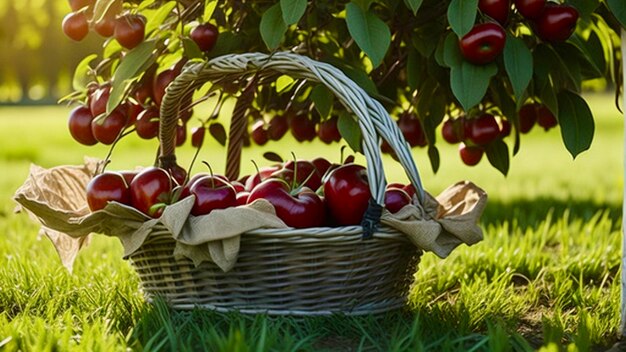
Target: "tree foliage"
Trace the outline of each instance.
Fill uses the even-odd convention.
[[[528,132],[528,122],[520,112],[525,105],[534,104],[544,115],[531,117],[546,129],[553,127],[547,116],[551,114],[560,127],[564,144],[573,157],[588,148],[593,138],[593,117],[581,94],[584,81],[601,79],[621,86],[621,67],[618,59],[620,24],[626,23],[626,5],[619,1],[569,0],[564,3],[549,2],[546,6],[567,7],[576,14],[575,31],[561,40],[546,32],[540,21],[522,16],[511,0],[506,19],[501,25],[506,40],[502,51],[490,63],[472,63],[460,42],[479,24],[496,22],[477,0],[414,0],[290,1],[165,1],[149,0],[126,2],[119,0],[98,0],[87,8],[92,18],[91,26],[104,17],[138,13],[146,18],[145,42],[129,51],[112,38],[105,42],[97,60],[91,61],[88,71],[83,64],[76,73],[74,92],[67,100],[87,102],[93,89],[107,84],[113,87],[107,112],[130,100],[139,89],[164,71],[175,69],[179,72],[184,63],[191,60],[206,60],[223,54],[291,50],[337,67],[383,104],[388,111],[402,123],[402,116],[410,116],[424,137],[411,145],[427,148],[434,170],[439,164],[437,144],[442,123],[449,120],[461,142],[484,151],[492,165],[505,174],[508,170],[510,155],[519,152],[522,134]],[[338,102],[319,88],[291,80],[258,87],[250,115],[250,124],[260,119],[271,120],[257,112],[290,115],[303,113],[315,125],[345,112]],[[202,51],[190,37],[190,31],[204,22],[214,25],[220,30],[217,42],[210,51]],[[470,135],[482,128],[477,121],[486,114],[493,115],[501,134],[486,143],[480,144]],[[223,97],[238,95],[233,87],[223,87]],[[145,105],[156,103],[149,100],[139,102]],[[513,128],[507,137],[507,126]]]

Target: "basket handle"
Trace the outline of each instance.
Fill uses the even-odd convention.
[[[418,200],[423,203],[424,191],[416,164],[413,159],[408,145],[397,125],[378,101],[372,98],[360,87],[338,69],[326,63],[316,61],[304,56],[290,52],[278,52],[270,55],[261,53],[233,54],[217,57],[206,62],[191,62],[185,65],[182,72],[168,87],[162,102],[160,114],[160,162],[162,167],[167,163],[175,162],[175,129],[182,98],[206,82],[233,81],[242,81],[252,76],[258,77],[260,84],[269,79],[274,79],[280,75],[285,74],[297,79],[305,79],[309,81],[321,83],[331,90],[343,105],[353,112],[363,136],[362,148],[368,165],[367,171],[372,197],[368,211],[362,224],[364,228],[365,236],[371,235],[377,226],[384,203],[386,184],[380,150],[380,137],[386,140],[395,152],[409,179],[416,189]]]

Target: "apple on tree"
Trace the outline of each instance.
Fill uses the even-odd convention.
[[[478,7],[482,13],[492,18],[502,25],[504,26],[507,23],[511,6],[511,0],[479,0]]]
[[[146,21],[144,17],[140,15],[127,14],[119,17],[116,20],[114,34],[115,39],[126,49],[133,49],[143,41],[145,36],[145,23]]]
[[[217,40],[219,31],[217,27],[210,23],[205,23],[197,26],[190,32],[190,37],[198,46],[202,51],[207,52],[212,50]]]
[[[459,44],[461,53],[466,60],[477,65],[484,65],[492,62],[503,52],[506,39],[506,34],[504,30],[499,24],[490,22],[475,25],[467,34],[460,39]]]

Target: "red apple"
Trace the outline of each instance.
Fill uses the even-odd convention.
[[[116,141],[123,131],[127,124],[127,117],[121,109],[116,109],[102,120],[94,120],[91,126],[93,135],[98,142],[107,145],[111,145]]]
[[[532,129],[536,122],[537,118],[537,110],[538,104],[534,103],[527,103],[522,106],[519,111],[519,127],[520,133],[526,134]]]
[[[89,146],[94,145],[98,142],[94,136],[91,127],[92,122],[94,118],[89,108],[85,106],[78,106],[71,111],[68,122],[70,134],[79,143]]]
[[[411,203],[411,198],[406,191],[401,188],[390,187],[385,192],[385,208],[392,213],[396,213],[402,209],[405,206]]]
[[[297,193],[293,194],[289,186],[285,181],[278,179],[268,179],[259,184],[253,189],[248,198],[248,203],[251,203],[257,199],[265,199],[273,205],[276,211],[276,215],[290,227],[299,228],[306,228],[323,226],[325,223],[325,208],[324,203],[318,195],[306,187],[300,189]]]
[[[235,206],[237,205],[236,196],[236,191],[229,183],[218,177],[212,176],[207,176],[197,179],[190,188],[190,192],[196,197],[191,213],[193,216],[205,215],[216,209],[224,209]]]
[[[160,217],[166,204],[170,202],[171,193],[173,188],[173,183],[169,174],[166,170],[155,167],[149,167],[138,173],[133,179],[130,185],[131,197],[131,205],[138,210],[151,217]]]
[[[459,153],[462,160],[465,164],[469,166],[473,166],[479,163],[484,153],[484,148],[477,146],[468,146],[463,143],[459,144]]]
[[[535,21],[535,33],[543,40],[549,42],[559,42],[566,41],[572,34],[575,30],[579,14],[575,8],[570,5],[549,3],[545,7],[542,13]]]
[[[416,115],[409,113],[403,113],[398,120],[398,125],[404,137],[407,141],[411,147],[420,146],[422,147],[427,145],[427,141],[420,122]]]
[[[274,165],[272,166],[268,166],[260,168],[258,172],[248,177],[245,182],[245,190],[251,191],[260,183],[268,178],[275,172],[279,170],[282,167],[278,165]]]
[[[307,141],[311,141],[317,136],[316,129],[316,125],[314,121],[309,118],[306,114],[296,114],[290,118],[289,123],[290,129],[292,134],[296,140],[300,142]]]
[[[463,57],[469,62],[478,65],[483,65],[493,62],[503,51],[505,45],[506,35],[505,31],[498,23],[488,22],[475,25],[467,34],[463,36],[459,42],[459,46]]]
[[[333,142],[337,142],[341,140],[341,135],[338,128],[338,116],[333,116],[328,119],[324,121],[319,124],[317,133],[320,140],[325,143],[329,144]]]
[[[335,169],[329,173],[328,178],[324,184],[324,196],[331,215],[337,225],[344,226],[360,224],[368,207],[371,194],[365,167],[355,164],[345,164]]]
[[[217,27],[214,25],[209,23],[205,23],[197,26],[190,32],[190,37],[198,46],[201,50],[206,52],[212,50],[215,45],[216,44],[219,32]]]
[[[159,132],[159,119],[160,113],[158,108],[154,106],[150,106],[143,111],[138,115],[136,120],[135,125],[136,132],[138,136],[144,139],[151,139],[156,138]]]
[[[121,173],[107,171],[98,175],[91,179],[86,188],[86,196],[88,205],[91,211],[96,211],[104,208],[109,202],[114,201],[128,205],[131,203],[131,198],[129,186],[126,182],[124,177]]]
[[[495,140],[499,136],[500,132],[500,128],[494,116],[488,113],[483,113],[483,114],[473,119],[468,120],[468,133],[466,137],[475,144],[481,145],[485,145]]]
[[[280,140],[286,133],[289,129],[288,121],[285,115],[275,115],[269,122],[267,126],[267,131],[269,139],[274,140]]]

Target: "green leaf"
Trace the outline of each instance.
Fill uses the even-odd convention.
[[[122,8],[122,0],[97,0],[94,5],[92,20],[94,24],[102,20],[109,11],[112,11],[112,13],[118,13]]]
[[[304,14],[306,10],[307,6],[307,0],[280,0],[280,5],[284,22],[288,25],[291,25],[299,22],[299,21]]]
[[[344,113],[339,115],[338,121],[337,125],[342,138],[346,141],[353,151],[361,153],[362,149],[362,134],[358,123],[349,113]]]
[[[580,51],[574,46],[568,43],[560,43],[552,46],[558,57],[562,66],[562,72],[567,75],[569,83],[569,88],[574,89],[579,92],[581,91],[582,73],[581,63],[579,60]]]
[[[280,3],[277,3],[265,11],[262,16],[260,23],[260,30],[261,36],[268,49],[273,50],[279,46],[287,29],[287,25],[283,19]]]
[[[495,103],[499,108],[505,118],[511,122],[515,126],[514,131],[514,136],[513,155],[515,155],[519,152],[520,146],[519,121],[517,109],[515,102],[508,92],[502,80],[496,80],[490,87],[490,93]]]
[[[218,1],[216,0],[205,0],[204,8],[203,17],[202,16],[204,22],[208,22],[212,17],[215,9],[217,7]]]
[[[288,88],[295,82],[296,82],[291,76],[285,75],[280,75],[276,80],[276,90],[277,94],[282,92]]]
[[[490,143],[485,149],[487,157],[491,165],[501,172],[505,177],[508,173],[510,165],[510,160],[508,147],[506,143],[500,139],[498,139]]]
[[[533,62],[532,53],[525,44],[523,40],[508,34],[508,36],[505,44],[504,53],[504,66],[511,82],[514,93],[517,101],[521,100],[528,85],[532,77],[533,71]]]
[[[543,44],[539,44],[533,52],[535,75],[545,80],[549,75],[554,80],[553,85],[558,86],[567,85],[572,87],[579,92],[580,89],[580,76],[576,77],[576,73],[580,74],[580,67],[577,60],[569,57],[567,64],[563,59],[554,49],[551,45]]]
[[[213,49],[209,53],[209,57],[215,57],[231,53],[237,49],[238,45],[245,39],[241,38],[242,34],[240,33],[235,33],[231,31],[225,31],[220,33],[217,39],[217,41]]]
[[[429,77],[420,85],[416,99],[415,109],[418,117],[423,123],[428,140],[433,144],[435,140],[434,129],[440,123],[444,116],[447,103],[447,99],[445,94],[442,94],[438,81]]]
[[[610,10],[620,23],[622,27],[626,29],[626,3],[622,0],[606,0],[608,6]]]
[[[596,31],[591,31],[588,38],[586,42],[587,45],[583,46],[584,50],[588,56],[591,62],[597,67],[598,71],[602,73],[606,72],[606,60],[604,54],[604,50],[601,39]]]
[[[459,46],[459,40],[457,36],[452,32],[446,36],[443,46],[443,63],[448,67],[459,67],[464,60],[461,53]]]
[[[375,0],[352,0],[352,4],[353,3],[357,5],[365,11],[367,11],[371,5],[374,1]]]
[[[558,110],[559,112],[556,90],[551,83],[549,79],[543,85],[539,86],[536,92],[537,96],[540,98],[542,103],[547,106],[550,111],[556,116],[558,116]]]
[[[167,18],[167,17],[171,15],[173,11],[176,7],[176,1],[170,1],[166,3],[161,5],[160,4],[156,11],[152,12],[147,11],[145,12],[147,19],[145,31],[146,35],[158,29],[163,23]]]
[[[133,49],[128,52],[115,71],[112,80],[112,86],[109,99],[107,103],[107,114],[111,112],[120,104],[124,97],[127,90],[134,80],[150,66],[154,63],[155,59],[153,52],[156,47],[156,40],[149,40],[143,42]]]
[[[433,145],[429,145],[428,150],[428,155],[433,173],[435,173],[436,174],[439,169],[440,165],[440,155],[438,149]]]
[[[414,29],[411,35],[411,43],[419,52],[423,57],[430,57],[437,47],[440,41],[438,40],[433,40],[433,38],[443,38],[447,30],[446,28],[446,24],[439,21],[432,21],[420,25],[420,26]]]
[[[314,104],[316,109],[319,113],[322,118],[325,118],[329,116],[332,110],[334,99],[334,94],[326,86],[322,84],[318,84],[313,88],[311,92],[310,97]]]
[[[143,0],[139,5],[137,8],[138,13],[139,12],[142,12],[147,9],[153,7],[154,2],[155,4],[157,0]]]
[[[84,58],[77,66],[74,73],[72,84],[74,90],[82,90],[86,89],[87,85],[92,81],[92,77],[89,74],[90,69],[91,71],[90,63],[98,57],[95,53]]]
[[[422,80],[421,73],[425,71],[422,66],[421,68],[422,62],[421,58],[416,50],[412,49],[409,49],[409,55],[408,53],[406,72],[407,78],[407,82],[411,90],[416,90]]]
[[[489,86],[490,80],[497,72],[497,67],[494,63],[478,66],[462,60],[460,65],[451,69],[450,76],[451,87],[454,95],[457,99],[465,111],[468,111],[482,100]]]
[[[447,66],[444,59],[445,47],[447,37],[437,40],[437,44],[434,55],[435,61],[437,65],[443,67],[447,67]]]
[[[421,6],[423,1],[424,0],[404,0],[404,1],[407,6],[412,12],[415,15]]]
[[[182,37],[182,42],[184,50],[185,56],[185,57],[189,59],[200,58],[204,58],[204,54],[193,40],[187,37],[183,38]]]
[[[284,161],[284,160],[281,156],[274,152],[265,152],[263,155],[263,156],[266,160],[278,163],[283,163]]]
[[[462,37],[469,32],[474,25],[476,17],[478,5],[478,0],[452,0],[448,8],[447,14],[448,20],[453,31],[460,37]]]
[[[391,40],[391,36],[390,31],[386,24],[371,11],[364,11],[359,5],[352,3],[346,4],[346,21],[349,32],[359,47],[370,59],[374,67],[378,67],[382,62],[388,50]]]
[[[215,122],[211,124],[210,123],[208,130],[211,135],[220,145],[225,146],[228,138],[227,137],[227,133],[224,126],[220,123],[219,122]]]
[[[593,139],[595,127],[592,113],[589,107],[583,98],[577,94],[566,90],[561,92],[557,95],[559,108],[558,119],[561,131],[562,138],[567,149],[574,159],[579,154],[589,148]]]
[[[578,53],[579,57],[586,65],[590,69],[596,74],[602,76],[606,70],[606,61],[604,55],[604,49],[601,40],[595,31],[590,31],[588,39],[586,41],[577,34],[573,35],[570,39],[573,44],[577,47],[580,52]]]

